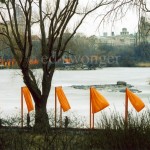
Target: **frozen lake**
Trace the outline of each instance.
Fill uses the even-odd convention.
[[[133,85],[136,88],[143,92],[137,94],[144,102],[146,106],[149,106],[150,96],[150,86],[147,81],[150,81],[150,68],[103,68],[103,69],[88,71],[68,71],[56,70],[54,74],[52,85],[51,93],[50,93],[47,106],[48,110],[54,108],[54,86],[62,86],[71,106],[71,110],[63,114],[67,116],[67,113],[73,112],[80,116],[86,116],[88,119],[89,113],[89,90],[83,90],[75,89],[68,86],[75,85],[88,85],[111,84],[116,84],[117,81],[125,81],[129,84]],[[19,70],[0,70],[0,113],[2,116],[11,115],[17,112],[20,112],[20,96],[21,98],[20,88],[25,85],[22,80],[21,74]],[[101,93],[109,102],[111,105],[102,111],[110,112],[115,110],[122,114],[124,113],[124,104],[125,94],[120,92],[114,92],[106,91],[102,90]],[[41,74],[41,70],[36,70],[37,75]],[[97,113],[96,116],[98,117],[101,113]],[[129,110],[133,106],[129,105]],[[27,112],[26,105],[24,111]]]

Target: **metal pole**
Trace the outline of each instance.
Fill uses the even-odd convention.
[[[62,129],[62,109],[60,104],[60,126]]]
[[[55,127],[56,129],[57,116],[57,99],[56,90],[56,86],[55,89]]]
[[[91,87],[90,90],[90,119],[89,117],[90,121],[90,130],[91,128]]]
[[[94,112],[93,114],[93,130],[94,128]]]
[[[21,126],[23,129],[23,87],[21,87]]]
[[[127,90],[126,88],[125,95],[125,126],[129,125],[128,124],[128,101]]]

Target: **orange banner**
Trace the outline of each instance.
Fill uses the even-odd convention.
[[[135,108],[137,112],[141,111],[145,106],[145,105],[141,99],[133,93],[127,88],[126,89],[126,94],[134,108]]]
[[[15,63],[15,61],[12,61],[12,67]]]
[[[7,66],[7,61],[5,61],[4,64],[4,66]]]
[[[92,109],[92,113],[96,113],[102,110],[108,106],[109,106],[109,104],[105,98],[93,87],[90,88],[91,96]]]
[[[61,107],[62,108],[64,112],[70,110],[68,109],[72,109],[71,108],[67,99],[62,89],[62,87],[56,87],[56,93],[58,97]]]
[[[11,65],[11,61],[7,61],[7,66],[10,67]]]
[[[39,64],[38,60],[36,59],[34,59],[33,64],[35,65]]]
[[[33,110],[34,110],[34,109],[31,96],[30,92],[27,87],[22,87],[22,91],[25,99],[28,111],[29,112]]]

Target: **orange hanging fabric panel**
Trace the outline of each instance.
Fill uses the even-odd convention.
[[[12,66],[14,66],[15,62],[16,61],[12,60]]]
[[[10,67],[11,65],[10,59],[8,62],[7,60],[7,66]]]
[[[90,88],[91,92],[91,97],[92,109],[92,113],[96,113],[102,110],[108,106],[109,106],[109,103],[107,101],[95,88],[92,87]]]
[[[66,110],[67,111],[71,108],[67,99],[62,89],[62,87],[56,87],[56,93],[58,97],[61,107],[65,113]]]
[[[126,93],[131,103],[136,110],[138,112],[142,110],[145,106],[145,105],[141,99],[133,93],[127,88],[126,91]]]
[[[7,61],[5,61],[4,64],[5,68],[7,65]]]
[[[35,65],[39,64],[38,60],[36,59],[35,58],[34,63]]]
[[[27,87],[22,87],[22,91],[25,99],[28,111],[29,112],[33,110],[34,110],[34,109],[31,96],[30,93],[30,92]]]

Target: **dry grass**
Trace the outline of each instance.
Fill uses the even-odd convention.
[[[74,122],[71,123],[70,127],[75,127],[73,128],[64,129],[56,128],[58,129],[52,128],[46,133],[40,133],[30,130],[26,129],[22,130],[19,128],[12,128],[12,126],[5,128],[0,129],[0,150],[58,150],[114,150],[150,150],[150,112],[148,108],[146,111],[139,115],[139,114],[134,115],[134,118],[132,112],[130,112],[128,120],[128,127],[125,127],[124,118],[120,115],[113,111],[109,117],[105,114],[102,115],[102,118],[100,118],[96,125],[98,129],[79,129],[75,128],[76,124],[82,128],[82,120],[78,120],[74,119]],[[14,119],[10,119],[10,126],[14,120]],[[9,125],[9,120],[7,120],[7,125]]]

